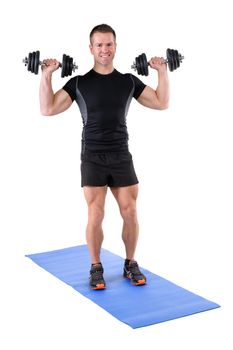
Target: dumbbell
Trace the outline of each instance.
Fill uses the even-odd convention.
[[[35,74],[38,74],[39,66],[40,65],[45,65],[40,60],[40,53],[39,51],[35,51],[28,54],[28,57],[24,57],[26,58],[22,60],[26,67],[27,65],[27,70]],[[62,63],[59,63],[59,67],[61,67],[61,76],[62,78],[73,74],[71,73],[76,71],[74,70],[78,69],[78,66],[73,62],[73,58],[68,55],[63,54],[62,61]]]
[[[164,63],[167,63],[170,71],[173,71],[177,69],[184,58],[177,50],[169,49],[169,47],[166,51],[166,59],[164,59]],[[146,54],[142,52],[142,54],[136,57],[135,61],[131,67],[133,69],[140,75],[143,75],[148,76],[149,73],[148,68],[149,63],[147,60]]]

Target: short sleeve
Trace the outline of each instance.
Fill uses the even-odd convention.
[[[132,80],[133,78],[134,86],[134,92],[133,96],[135,99],[139,99],[137,98],[139,97],[146,86],[140,79],[135,76],[136,75],[131,74]]]
[[[76,98],[76,88],[77,76],[72,78],[63,86],[63,89],[68,93],[72,100],[73,102]]]

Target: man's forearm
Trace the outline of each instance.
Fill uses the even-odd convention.
[[[159,101],[160,101],[162,105],[168,106],[169,102],[169,95],[170,97],[169,88],[169,81],[167,71],[158,71],[158,85],[156,91],[157,97]]]
[[[52,87],[52,73],[50,72],[46,72],[48,73],[43,73],[41,78],[39,95],[40,101],[40,110],[43,115],[50,115],[51,113],[51,109],[53,105],[54,99],[54,93]]]

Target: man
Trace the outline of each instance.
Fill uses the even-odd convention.
[[[138,180],[134,168],[131,154],[128,149],[128,135],[126,123],[126,117],[130,103],[133,97],[142,105],[149,108],[162,110],[168,108],[169,94],[169,85],[166,65],[163,58],[153,57],[149,63],[150,67],[158,71],[158,84],[156,90],[144,84],[135,76],[131,74],[121,74],[112,66],[116,50],[116,35],[114,30],[106,24],[102,24],[93,28],[90,34],[90,51],[94,58],[94,68],[84,75],[71,78],[63,88],[54,94],[51,81],[52,73],[59,68],[59,62],[53,59],[44,60],[40,89],[40,106],[42,114],[50,116],[63,112],[69,108],[74,100],[77,102],[82,116],[83,124],[81,160],[81,179],[88,210],[88,220],[86,232],[86,239],[91,259],[90,284],[91,289],[104,289],[106,285],[103,274],[104,270],[101,261],[101,247],[103,240],[103,233],[102,226],[106,193],[109,187],[118,204],[123,223],[122,238],[125,246],[126,256],[123,272],[124,277],[129,278],[133,285],[141,285],[146,283],[146,278],[141,272],[135,258],[135,253],[138,237],[138,226],[136,206],[138,191]]]

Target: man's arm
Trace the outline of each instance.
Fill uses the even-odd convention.
[[[169,83],[167,71],[167,66],[164,62],[164,58],[160,58],[154,57],[149,62],[149,64],[152,69],[156,69],[158,72],[158,85],[156,89],[157,90],[155,90],[148,86],[147,85],[137,100],[140,104],[149,108],[156,109],[160,109],[160,110],[168,108],[169,100]]]
[[[48,116],[55,115],[61,113],[70,107],[72,103],[72,100],[68,93],[65,90],[61,89],[54,94],[52,87],[52,76],[53,72],[59,68],[59,62],[55,60],[44,60],[43,65],[41,81],[40,86],[40,91],[39,95],[40,99],[40,108],[41,114]]]

